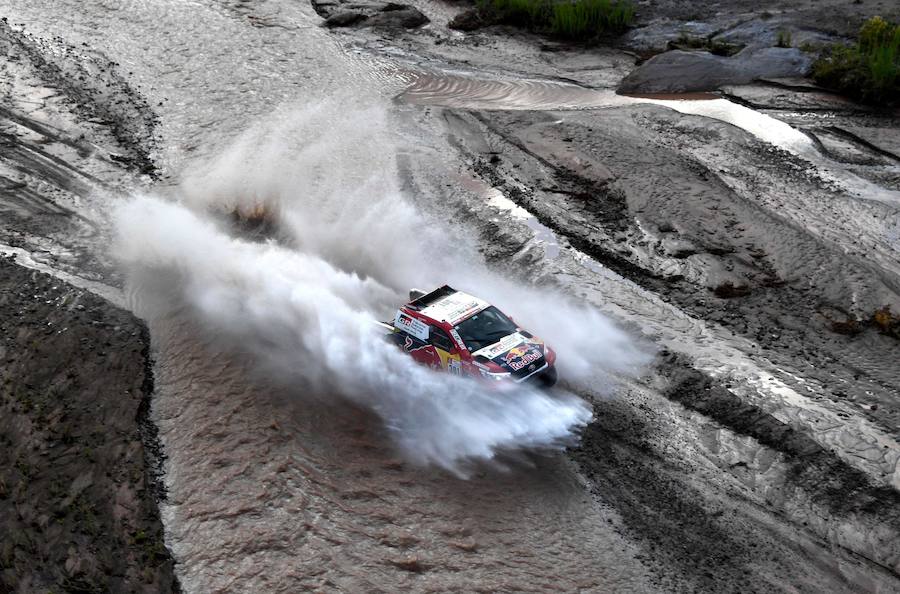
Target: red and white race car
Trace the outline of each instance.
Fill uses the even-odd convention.
[[[536,381],[549,388],[558,381],[555,366],[556,354],[543,341],[517,326],[515,322],[495,307],[480,299],[445,285],[427,294],[414,290],[410,292],[410,301],[398,310],[392,323],[382,323],[383,327],[390,331],[388,339],[407,352],[418,362],[459,375],[467,375],[486,380],[515,382]]]

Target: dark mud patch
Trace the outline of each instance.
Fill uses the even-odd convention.
[[[688,590],[713,591],[737,590],[745,572],[750,573],[748,566],[752,553],[747,543],[733,538],[734,529],[726,525],[730,520],[722,509],[709,509],[710,502],[705,495],[688,486],[679,478],[680,472],[659,458],[649,441],[654,429],[648,426],[648,419],[623,400],[609,400],[595,403],[595,420],[583,431],[580,445],[569,452],[587,479],[599,500],[615,509],[621,515],[625,532],[640,543],[645,552],[638,557],[650,567],[658,567],[657,577],[663,590],[676,591],[685,589],[685,582],[691,584]],[[673,574],[673,567],[680,571]]]
[[[136,592],[178,592],[157,506],[152,454],[156,445],[146,423],[146,410],[154,382],[149,372],[147,329],[130,314],[85,291],[77,289],[47,275],[29,270],[2,259],[0,263],[0,412],[0,520],[4,533],[0,546],[0,591]]]

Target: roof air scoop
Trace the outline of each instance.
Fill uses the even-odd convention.
[[[414,301],[426,295],[426,292],[418,289],[413,288],[409,292],[409,300]]]

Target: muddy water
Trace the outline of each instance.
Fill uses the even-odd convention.
[[[156,417],[167,448],[169,499],[163,511],[175,557],[181,564],[180,578],[187,591],[296,591],[300,588],[351,591],[470,591],[580,589],[647,591],[648,585],[633,548],[607,526],[616,516],[592,501],[562,456],[509,458],[507,471],[487,467],[470,480],[454,479],[443,472],[413,467],[392,452],[380,423],[365,410],[313,406],[302,394],[272,387],[234,356],[216,350],[215,341],[202,341],[184,320],[177,317],[154,322],[159,351]]]

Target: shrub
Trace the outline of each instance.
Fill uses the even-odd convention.
[[[589,38],[603,32],[613,32],[625,30],[634,18],[634,11],[631,5],[620,1],[604,0],[575,0],[553,4],[550,20],[550,29],[553,34],[570,39],[582,39]]]
[[[818,84],[840,91],[865,102],[890,105],[896,104],[900,98],[900,25],[891,23],[879,17],[874,17],[866,22],[861,28],[858,42],[852,46],[834,46],[813,65],[813,76]]]
[[[548,9],[545,2],[534,0],[480,0],[479,6],[482,10],[493,13],[505,23],[528,28],[535,26],[547,18],[544,14]]]
[[[790,31],[784,30],[780,30],[777,35],[776,47],[783,48],[788,48],[792,47],[792,35]]]
[[[634,19],[634,10],[628,0],[565,0],[558,2],[551,0],[479,0],[477,6],[485,22],[499,22],[518,26],[572,40],[592,40],[604,34],[623,32]]]

